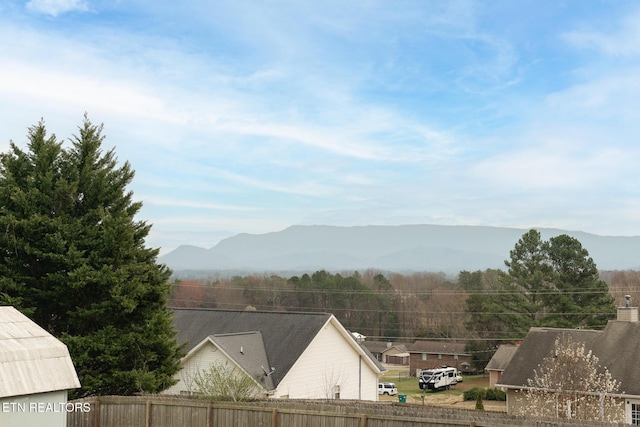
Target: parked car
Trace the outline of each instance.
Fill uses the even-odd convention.
[[[463,382],[463,377],[460,373],[459,371],[458,374],[456,376],[456,380],[458,383]]]
[[[387,382],[383,382],[378,384],[378,394],[381,395],[386,395],[390,396],[397,395],[398,393],[397,386],[393,383]]]

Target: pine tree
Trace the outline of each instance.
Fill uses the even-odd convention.
[[[508,270],[500,275],[498,281],[493,282],[489,288],[479,286],[481,279],[466,272],[461,273],[460,279],[463,286],[481,289],[467,299],[468,327],[481,337],[513,338],[524,337],[530,328],[536,326],[571,328],[582,327],[600,329],[615,316],[614,298],[609,294],[607,284],[601,280],[595,263],[577,239],[563,234],[546,241],[542,240],[539,231],[531,230],[522,236],[510,253],[510,259],[505,261]]]
[[[484,407],[482,394],[482,390],[478,390],[475,407],[476,410],[484,411]]]
[[[534,325],[544,317],[546,309],[546,297],[550,287],[549,278],[552,273],[552,269],[548,262],[548,242],[542,241],[540,233],[536,230],[531,230],[522,236],[510,252],[510,259],[504,262],[508,269],[507,274],[503,276],[503,281],[506,288],[515,293],[514,297],[520,301],[519,305],[521,312],[525,317],[526,323],[525,334],[529,327]]]
[[[166,302],[170,289],[168,268],[156,262],[158,250],[144,247],[151,226],[134,218],[142,206],[127,189],[135,174],[128,162],[119,167],[114,150],[102,152],[102,126],[93,125],[86,117],[83,124],[67,149],[52,136],[48,137],[43,121],[29,129],[27,152],[11,142],[9,152],[0,156],[0,252],[0,303],[15,305],[40,325],[67,344],[82,384],[75,396],[98,394],[130,394],[138,392],[157,392],[172,384],[180,355]]]
[[[571,327],[602,328],[615,314],[614,298],[610,295],[607,284],[599,278],[599,273],[595,263],[587,251],[578,240],[567,235],[560,235],[549,240],[548,254],[553,273],[549,280],[555,292],[550,293],[547,304],[551,313],[556,313],[546,317],[546,326]]]

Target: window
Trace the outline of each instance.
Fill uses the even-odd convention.
[[[454,360],[458,360],[458,355],[456,354],[453,356]]]
[[[340,399],[340,385],[335,385],[334,388],[334,399]]]
[[[631,425],[640,425],[640,403],[632,403],[631,406],[631,416],[630,421]]]
[[[422,361],[426,361],[427,359],[427,355],[426,353],[422,353],[421,355],[421,359]]]
[[[438,359],[442,359],[442,354],[439,354],[438,357]]]

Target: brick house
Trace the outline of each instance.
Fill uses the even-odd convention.
[[[516,345],[501,345],[499,347],[486,366],[485,370],[489,375],[489,388],[494,388],[501,378],[501,377],[512,358],[518,348]]]
[[[440,341],[436,341],[418,340],[408,347],[410,376],[416,376],[416,369],[428,369],[446,366],[454,367],[461,370],[470,363],[471,355],[465,352],[465,344]]]

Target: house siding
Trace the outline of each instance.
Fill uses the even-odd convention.
[[[234,367],[238,375],[240,375],[238,366],[232,361],[221,351],[214,345],[210,342],[206,342],[202,347],[197,350],[194,354],[183,362],[181,370],[173,378],[179,381],[175,384],[161,393],[174,395],[185,394],[190,394],[196,392],[196,386],[194,379],[198,371],[204,371],[213,364],[218,363],[227,364]],[[256,396],[264,395],[265,391],[260,389],[256,385]]]
[[[280,383],[273,397],[286,397],[294,399],[325,399],[334,397],[334,386],[339,385],[340,399],[358,399],[376,401],[378,396],[377,391],[377,374],[365,360],[366,356],[360,356],[354,349],[352,343],[348,342],[346,337],[340,333],[334,324],[330,320],[320,331],[308,347]]]
[[[490,370],[489,373],[489,388],[494,388],[499,381],[502,375],[503,371],[494,370]]]

